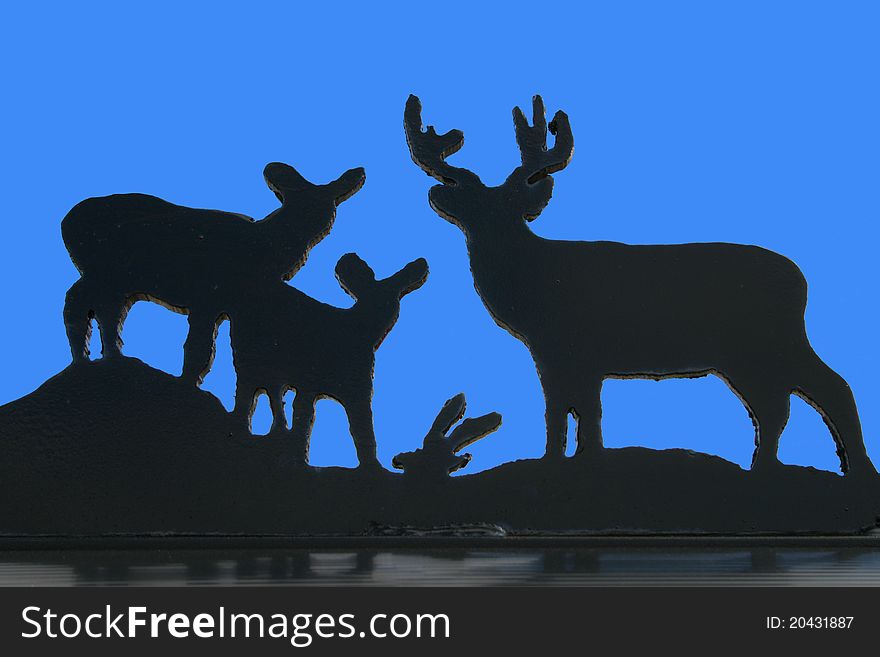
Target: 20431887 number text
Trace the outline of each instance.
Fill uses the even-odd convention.
[[[793,616],[787,617],[771,616],[767,616],[765,620],[765,628],[770,629],[819,629],[826,630],[849,629],[853,626],[854,616]]]

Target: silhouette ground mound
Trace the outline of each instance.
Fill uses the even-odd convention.
[[[283,437],[255,437],[243,432],[214,396],[131,358],[117,358],[70,366],[29,395],[0,408],[0,536],[214,535],[309,536],[397,535],[421,532],[471,534],[497,530],[509,535],[681,533],[852,533],[874,527],[880,506],[880,479],[857,479],[797,466],[784,466],[767,473],[752,473],[720,458],[682,450],[616,449],[559,460],[521,460],[476,474],[431,481],[392,472],[370,473],[341,468],[307,468],[288,460],[290,446]]]

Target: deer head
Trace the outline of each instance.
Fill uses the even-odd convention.
[[[373,271],[357,254],[350,253],[341,257],[336,266],[336,276],[342,288],[357,301],[356,307],[369,314],[372,322],[377,324],[382,338],[391,329],[398,318],[401,298],[422,286],[428,276],[428,266],[424,257],[411,262],[390,277],[378,281]]]
[[[268,186],[284,205],[290,202],[298,204],[305,204],[310,206],[317,201],[329,207],[336,207],[359,191],[365,182],[365,170],[359,167],[348,170],[333,182],[323,185],[317,185],[308,181],[291,166],[287,164],[278,162],[271,162],[264,169],[264,177]]]
[[[428,266],[425,258],[420,258],[411,262],[390,277],[381,280],[377,280],[373,271],[366,262],[354,253],[349,253],[342,256],[337,263],[335,271],[337,279],[343,289],[351,296],[358,301],[375,299],[379,297],[386,297],[390,300],[399,300],[405,295],[419,288],[426,280],[428,273]]]
[[[257,224],[263,238],[260,244],[268,248],[268,253],[261,256],[272,276],[279,275],[285,280],[289,280],[304,263],[309,251],[329,233],[335,219],[337,206],[357,192],[365,182],[364,168],[351,169],[334,181],[323,185],[314,184],[308,181],[291,166],[283,163],[273,162],[264,167],[264,176],[268,186],[283,204]]]
[[[533,118],[531,127],[519,107],[513,109],[513,118],[522,162],[501,185],[494,187],[485,186],[478,176],[469,170],[449,165],[445,160],[463,146],[464,134],[456,129],[438,135],[432,125],[423,132],[421,116],[421,103],[417,97],[410,95],[406,105],[404,122],[408,145],[413,161],[428,174],[442,183],[430,189],[429,198],[432,208],[444,218],[460,227],[468,235],[490,224],[493,229],[500,223],[531,221],[538,216],[551,198],[553,186],[552,174],[566,167],[574,153],[573,139],[568,118],[564,112],[558,111],[551,122],[547,125],[543,102],[540,96],[533,97]],[[553,148],[547,149],[547,129],[556,137]]]

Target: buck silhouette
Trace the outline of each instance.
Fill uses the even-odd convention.
[[[558,111],[549,126],[556,139],[552,148],[547,148],[547,126],[541,97],[534,97],[532,126],[518,107],[512,111],[522,162],[499,187],[487,186],[471,171],[449,165],[445,160],[463,146],[463,133],[456,129],[440,135],[431,126],[422,131],[421,102],[411,95],[405,109],[405,131],[412,158],[424,171],[442,183],[430,189],[429,202],[437,213],[460,228],[465,236],[476,290],[493,319],[529,348],[537,367],[546,400],[547,456],[555,459],[565,454],[567,414],[577,418],[577,452],[602,447],[600,392],[604,377],[662,378],[703,376],[713,372],[723,378],[745,404],[756,427],[753,470],[776,466],[778,442],[789,415],[791,393],[798,394],[819,411],[831,431],[844,473],[874,473],[864,446],[855,402],[848,384],[813,352],[805,332],[806,281],[796,265],[785,257],[758,247],[719,243],[638,246],[618,243],[548,240],[534,234],[527,225],[548,205],[554,184],[551,175],[567,166],[573,154],[573,138],[567,114]]]
[[[189,331],[184,347],[183,378],[199,384],[211,366],[217,327],[236,300],[249,296],[254,288],[289,279],[303,265],[310,249],[330,232],[337,206],[360,189],[366,177],[362,168],[352,169],[327,185],[313,185],[287,164],[271,163],[264,168],[265,181],[281,202],[282,206],[258,222],[242,214],[178,206],[156,197],[142,194],[124,194],[88,199],[75,206],[62,221],[62,234],[71,258],[82,276],[68,291],[63,315],[74,362],[88,359],[88,344],[92,317],[98,322],[104,357],[113,357],[121,353],[120,331],[129,308],[136,300],[151,300],[188,316]]]
[[[360,466],[366,469],[379,469],[372,415],[373,375],[376,351],[399,317],[401,297],[421,287],[429,273],[425,259],[416,259],[388,278],[377,281],[371,268],[355,254],[346,254],[337,262],[336,275],[342,288],[357,301],[350,309],[338,308],[318,301],[282,282],[254,294],[247,312],[243,310],[231,324],[230,335],[237,378],[234,414],[246,423],[253,412],[256,393],[265,392],[269,398],[273,419],[271,433],[287,433],[293,445],[293,461],[307,463],[316,402],[320,398],[335,398],[346,410]],[[291,429],[287,431],[282,396],[290,389],[296,390]]]

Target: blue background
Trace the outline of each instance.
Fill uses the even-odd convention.
[[[877,3],[746,2],[482,3],[246,3],[208,3],[6,6],[0,19],[3,224],[0,271],[6,316],[0,327],[4,353],[0,403],[22,397],[69,363],[61,314],[65,291],[78,276],[61,241],[59,223],[69,208],[85,197],[132,191],[148,192],[179,204],[222,209],[262,217],[278,205],[260,177],[265,162],[288,161],[314,182],[326,182],[353,165],[367,167],[367,186],[342,206],[331,235],[320,244],[292,283],[327,303],[351,304],[332,276],[339,255],[356,250],[383,277],[420,255],[428,259],[432,271],[426,286],[404,299],[400,321],[378,352],[374,404],[380,458],[387,466],[395,453],[415,448],[444,400],[462,390],[474,415],[496,410],[505,416],[501,430],[472,447],[472,471],[544,451],[543,397],[526,347],[495,325],[474,292],[461,232],[435,215],[426,202],[430,181],[409,159],[402,130],[403,105],[409,92],[422,96],[427,123],[462,129],[468,140],[453,162],[477,171],[487,183],[499,184],[519,162],[509,110],[541,92],[551,113],[562,107],[571,117],[577,150],[571,165],[557,176],[554,198],[532,229],[549,238],[657,243],[724,241],[758,244],[787,254],[809,278],[808,334],[817,352],[849,381],[856,393],[870,454],[880,464],[880,425],[876,299],[880,96]],[[748,465],[754,437],[746,411],[720,379],[681,381],[607,381],[603,390],[605,444],[693,448]],[[124,332],[125,352],[172,373],[180,373],[186,319],[146,302],[133,307]],[[837,469],[831,438],[817,414],[795,397],[781,449],[783,461]],[[343,412],[334,402],[321,401],[312,446],[314,464],[356,464]],[[205,385],[229,405],[234,379],[224,324],[217,362]],[[264,399],[254,425],[266,425]]]

